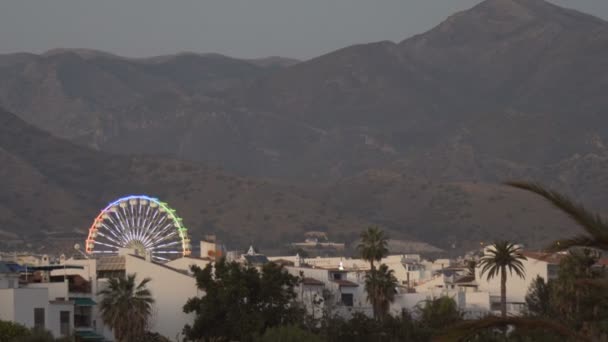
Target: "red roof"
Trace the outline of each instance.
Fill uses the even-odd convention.
[[[529,259],[533,259],[546,262],[550,264],[559,264],[560,262],[566,255],[562,254],[556,254],[541,252],[524,251],[522,253],[525,257]]]

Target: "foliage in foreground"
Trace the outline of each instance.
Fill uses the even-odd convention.
[[[55,339],[49,331],[37,329],[30,329],[20,324],[8,321],[4,321],[0,320],[0,342],[64,342],[73,341],[73,338],[68,337],[64,338]]]
[[[198,288],[205,292],[206,296],[190,298],[184,307],[184,312],[197,314],[193,324],[184,327],[184,334],[188,340],[221,341],[237,340],[242,341],[252,341],[255,336],[263,335],[266,329],[282,325],[296,324],[302,322],[304,317],[304,311],[295,300],[296,296],[294,289],[299,283],[299,278],[291,275],[280,266],[273,263],[265,264],[260,271],[250,266],[245,266],[235,262],[227,262],[222,258],[214,267],[210,264],[203,269],[195,266],[192,269],[195,275]]]

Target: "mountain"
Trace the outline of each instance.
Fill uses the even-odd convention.
[[[532,196],[494,184],[455,182],[433,182],[399,172],[399,164],[392,169],[370,170],[326,187],[297,186],[270,180],[258,180],[236,176],[219,169],[191,162],[148,156],[120,156],[92,150],[54,137],[24,122],[14,115],[0,109],[0,160],[3,166],[0,172],[0,233],[4,238],[3,243],[21,242],[67,249],[84,238],[91,221],[108,202],[125,195],[146,193],[168,202],[183,219],[193,238],[200,238],[205,234],[216,233],[233,246],[245,247],[247,243],[255,242],[268,249],[276,250],[285,243],[300,239],[307,230],[326,230],[333,239],[350,243],[356,240],[360,231],[371,224],[381,224],[393,238],[414,241],[426,241],[444,248],[456,243],[459,250],[499,237],[504,237],[541,245],[552,239],[557,231],[566,232],[572,230],[568,221]]]
[[[335,180],[406,158],[416,165],[417,157],[462,148],[495,164],[504,161],[524,167],[540,167],[580,155],[605,153],[606,119],[601,110],[608,105],[604,92],[608,81],[608,24],[598,18],[556,6],[542,0],[488,0],[467,11],[453,15],[432,30],[397,43],[383,42],[351,46],[304,62],[278,58],[245,61],[218,55],[181,54],[142,59],[130,59],[88,50],[59,50],[40,55],[21,54],[0,56],[0,102],[27,121],[60,136],[94,148],[117,153],[162,154],[219,165],[241,175],[274,177],[301,182]]]
[[[22,121],[12,114],[0,109],[0,159],[2,166],[0,173],[0,233],[12,239],[23,239],[31,243],[39,242],[52,234],[67,233],[74,238],[67,240],[80,242],[98,211],[114,199],[131,194],[148,194],[168,202],[184,220],[192,235],[201,239],[203,234],[216,233],[235,245],[243,247],[252,242],[267,246],[278,247],[280,243],[300,239],[304,231],[329,226],[336,237],[348,235],[354,236],[370,222],[345,213],[337,213],[316,200],[316,192],[281,183],[238,177],[221,170],[191,162],[143,156],[117,156],[81,147],[54,137]]]
[[[608,124],[604,111],[608,106],[608,22],[540,0],[487,0],[468,10],[453,15],[429,31],[399,42],[379,42],[351,46],[296,64],[282,60],[246,61],[218,55],[181,54],[141,59],[131,59],[89,50],[60,50],[41,55],[17,54],[0,56],[0,103],[30,123],[78,145],[94,148],[85,154],[111,155],[111,160],[160,160],[198,169],[197,162],[224,169],[235,178],[284,188],[283,192],[301,198],[302,210],[290,200],[280,211],[297,212],[302,221],[294,224],[290,218],[276,224],[293,233],[305,225],[327,225],[353,231],[371,222],[383,224],[399,237],[423,239],[445,247],[456,239],[477,240],[508,233],[518,239],[544,241],[571,227],[536,199],[503,189],[498,183],[507,179],[536,180],[572,195],[597,209],[607,201],[602,186],[606,183]],[[246,217],[226,214],[223,205],[216,226],[247,226],[243,231],[262,229],[263,221],[248,226]],[[257,206],[271,198],[269,192],[252,199]],[[192,210],[193,225],[208,219]],[[140,190],[155,189],[156,183],[139,182]],[[196,181],[196,174],[183,174],[183,183]],[[240,201],[241,193],[222,188]],[[5,158],[22,159],[21,150]],[[169,178],[169,167],[161,176]],[[179,203],[179,196],[167,194]]]

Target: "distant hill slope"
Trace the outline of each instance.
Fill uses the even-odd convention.
[[[167,202],[183,217],[186,225],[194,236],[216,232],[229,241],[239,244],[254,242],[264,245],[280,246],[277,242],[301,238],[303,230],[330,227],[335,234],[356,234],[370,222],[345,213],[339,214],[322,206],[314,197],[314,192],[304,191],[292,186],[234,176],[220,170],[189,162],[161,158],[130,156],[116,156],[84,148],[58,139],[27,124],[8,112],[0,110],[0,189],[0,230],[40,241],[48,232],[78,232],[84,234],[99,210],[112,200],[128,194],[146,194],[158,197]]]
[[[350,243],[356,239],[361,230],[372,224],[378,224],[385,228],[393,238],[423,241],[445,248],[455,245],[458,249],[474,246],[479,242],[504,237],[539,246],[554,238],[556,234],[572,231],[572,224],[534,197],[493,184],[458,182],[435,182],[405,173],[397,163],[392,169],[372,170],[325,187],[305,187],[241,177],[195,163],[155,157],[137,156],[118,156],[96,151],[58,139],[29,125],[10,113],[0,110],[0,188],[0,233],[34,242],[46,241],[47,234],[66,232],[77,240],[82,238],[99,209],[112,200],[128,194],[146,194],[159,197],[176,209],[195,238],[207,233],[217,233],[228,242],[241,246],[253,242],[275,249],[283,243],[300,239],[306,230],[327,230],[333,239]]]

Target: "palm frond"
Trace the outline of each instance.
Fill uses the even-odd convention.
[[[533,183],[513,181],[505,182],[506,185],[534,193],[542,197],[551,203],[555,207],[563,212],[582,227],[593,239],[601,241],[601,245],[608,247],[608,224],[601,216],[590,211],[583,206],[575,202],[566,196],[555,191],[547,189],[537,183]],[[554,243],[549,249],[553,251],[558,251],[565,250],[575,245],[572,241],[566,244],[567,240],[562,243]]]

